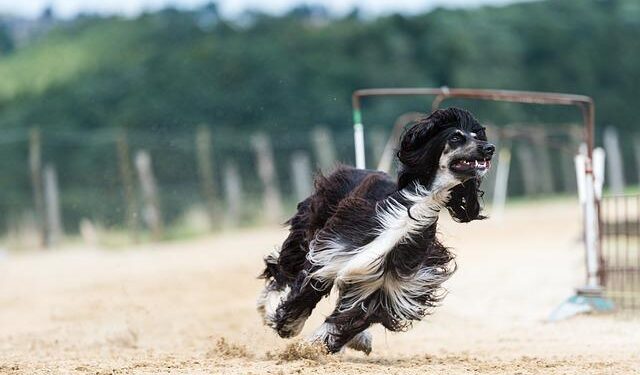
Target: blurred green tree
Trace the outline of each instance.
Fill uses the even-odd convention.
[[[640,1],[563,0],[530,2],[465,10],[437,9],[429,13],[411,16],[394,15],[373,19],[362,18],[356,10],[347,16],[332,19],[322,7],[299,7],[280,17],[251,12],[236,20],[221,19],[214,2],[192,12],[170,9],[141,15],[135,19],[84,17],[59,25],[43,37],[7,55],[14,47],[5,28],[0,27],[0,129],[25,129],[37,124],[54,132],[105,132],[124,126],[137,134],[148,131],[159,136],[157,142],[140,135],[138,146],[183,148],[176,139],[188,139],[197,125],[206,124],[238,143],[234,150],[225,150],[243,160],[251,161],[251,150],[241,142],[258,129],[276,134],[300,134],[319,124],[326,124],[336,132],[350,129],[350,94],[357,88],[383,86],[440,86],[538,90],[586,94],[596,98],[598,124],[612,124],[624,131],[635,131],[637,111],[634,101],[640,94]],[[559,123],[578,120],[578,113],[521,106],[478,105],[465,102],[483,120],[499,123],[534,119]],[[95,174],[89,161],[106,158],[99,147],[83,147],[71,152],[63,147],[51,147],[47,152],[50,160],[64,160],[68,184],[80,182],[80,177]],[[365,121],[369,124],[389,126],[397,115],[407,110],[428,109],[424,100],[415,99],[402,101],[366,101]],[[179,152],[162,156],[165,167],[157,177],[164,183],[178,183],[190,175],[193,155]],[[117,172],[110,173],[106,186],[117,186]],[[14,179],[11,175],[0,174],[0,182]],[[287,159],[282,159],[280,168],[287,169]]]

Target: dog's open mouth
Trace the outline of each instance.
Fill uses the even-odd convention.
[[[458,172],[479,171],[484,171],[489,169],[491,165],[490,159],[461,159],[452,163],[450,167],[453,170]]]

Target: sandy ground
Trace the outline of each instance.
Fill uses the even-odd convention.
[[[627,315],[584,316],[556,323],[547,323],[544,318],[583,281],[583,255],[579,239],[578,209],[573,201],[511,206],[502,222],[491,220],[464,225],[453,223],[443,216],[441,237],[456,250],[459,270],[446,285],[450,292],[440,309],[406,333],[389,333],[377,326],[374,330],[374,351],[370,356],[350,351],[334,356],[305,354],[298,360],[290,344],[263,326],[253,306],[262,283],[255,278],[261,268],[261,257],[284,239],[285,231],[273,228],[230,233],[188,242],[141,246],[125,250],[64,249],[48,253],[11,254],[0,260],[0,373],[66,373],[89,374],[164,373],[258,374],[421,374],[425,373],[600,374],[640,373],[640,318]],[[330,300],[325,300],[307,324],[303,333],[308,335],[331,309]]]

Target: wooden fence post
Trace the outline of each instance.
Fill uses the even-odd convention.
[[[45,220],[45,213],[42,178],[41,134],[39,128],[31,128],[29,135],[29,162],[31,181],[33,191],[35,214],[37,228],[40,236],[40,245],[46,248],[48,235]]]
[[[135,243],[137,243],[139,239],[138,233],[139,227],[139,223],[138,212],[135,195],[134,178],[131,166],[131,162],[129,149],[126,132],[124,128],[121,128],[118,132],[116,140],[116,146],[119,171],[123,189],[125,204],[125,224]]]
[[[45,210],[45,224],[47,236],[46,241],[46,246],[49,247],[59,244],[62,238],[63,234],[62,220],[60,206],[58,181],[55,169],[52,165],[46,165],[43,174],[44,176],[43,183]]]
[[[496,176],[492,200],[492,212],[491,210],[492,217],[498,221],[502,220],[504,213],[508,191],[508,180],[510,171],[511,159],[511,144],[503,146],[499,149],[496,170]]]
[[[276,223],[280,221],[282,216],[281,201],[278,184],[273,153],[271,143],[266,134],[262,133],[256,133],[251,140],[256,156],[258,174],[262,182],[264,189],[263,200],[266,219],[271,223]]]
[[[499,152],[501,145],[501,131],[497,126],[493,125],[486,126],[486,131],[487,137],[490,143],[494,144],[496,151],[492,159],[491,163],[492,167],[487,174],[483,179],[482,186],[482,190],[484,191],[484,195],[485,199],[493,199],[494,195],[494,191],[496,183],[496,171],[498,164]]]
[[[388,138],[382,154],[378,163],[377,164],[377,169],[392,174],[394,167],[395,153],[400,141],[401,136],[404,131],[406,125],[424,117],[424,114],[416,112],[408,112],[399,116],[394,122],[393,128]]]
[[[530,168],[534,167],[536,161],[530,143],[519,143],[516,147],[516,151],[520,165],[521,174],[524,184],[525,196],[531,196],[537,194],[539,191],[538,186],[537,175],[532,173]]]
[[[633,138],[633,144],[635,161],[636,165],[637,175],[637,183],[640,184],[640,136],[636,135]]]
[[[84,242],[87,247],[94,250],[99,248],[99,242],[100,244],[99,238],[98,231],[95,225],[87,218],[82,218],[79,224],[79,231]]]
[[[225,164],[224,171],[224,189],[227,207],[225,218],[225,224],[231,226],[238,226],[242,212],[243,195],[241,178],[237,166],[234,162],[230,161]]]
[[[196,134],[196,141],[197,161],[202,190],[203,195],[206,201],[208,215],[210,222],[210,227],[213,226],[216,220],[216,192],[214,176],[214,168],[212,160],[212,141],[211,130],[206,126],[202,125],[198,127]]]
[[[141,150],[136,153],[135,162],[144,199],[144,218],[152,234],[153,239],[157,240],[162,238],[164,229],[155,179],[152,170],[152,162],[151,157],[147,151]]]
[[[302,201],[310,195],[312,191],[312,175],[310,159],[308,154],[301,151],[299,151],[292,154],[291,159],[292,182],[293,184],[295,196],[298,202]]]
[[[562,178],[564,190],[567,192],[577,192],[577,185],[574,156],[579,153],[579,146],[583,140],[583,126],[571,125],[567,132],[567,140],[570,153],[562,152],[560,154],[560,165],[562,172]]]
[[[559,166],[561,170],[562,175],[563,191],[571,193],[576,192],[577,188],[577,184],[575,176],[575,167],[573,163],[572,156],[564,152],[560,152],[558,156],[559,156],[560,160]]]
[[[371,146],[372,154],[370,158],[372,158],[370,165],[376,166],[380,164],[386,145],[388,139],[384,131],[379,129],[375,129],[370,132]]]
[[[613,194],[623,194],[625,184],[624,177],[624,173],[622,156],[618,134],[616,129],[610,126],[604,129],[604,137],[603,141],[606,152],[607,175],[607,182]]]
[[[330,131],[326,127],[318,126],[312,130],[312,143],[318,166],[321,170],[325,171],[329,170],[335,166],[336,158],[336,153],[334,143]]]
[[[545,129],[541,128],[534,132],[533,137],[533,147],[535,151],[536,159],[537,159],[535,165],[539,172],[538,174],[539,192],[546,194],[552,194],[554,191],[554,187],[553,174],[551,168],[551,161],[549,153],[549,149],[546,145],[547,138]]]

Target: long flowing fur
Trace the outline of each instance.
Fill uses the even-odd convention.
[[[311,338],[325,344],[331,352],[340,351],[344,346],[370,352],[371,336],[365,330],[372,324],[379,323],[391,331],[404,330],[433,310],[445,295],[441,286],[455,270],[454,256],[436,237],[437,220],[441,210],[446,209],[456,221],[467,222],[484,218],[480,213],[479,188],[483,172],[463,175],[454,171],[451,166],[462,158],[490,158],[494,147],[487,143],[484,129],[467,111],[452,108],[436,111],[410,127],[403,135],[397,155],[400,165],[397,182],[385,173],[341,167],[328,177],[320,176],[316,179],[314,194],[299,204],[297,213],[288,221],[290,233],[280,249],[266,258],[263,276],[267,284],[258,301],[258,308],[266,324],[274,328],[282,338],[298,335],[318,301],[335,287],[339,294],[336,308]],[[452,141],[456,136],[466,140],[458,144]]]

